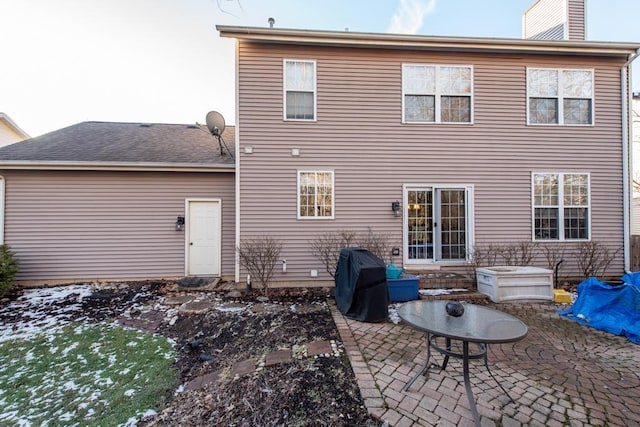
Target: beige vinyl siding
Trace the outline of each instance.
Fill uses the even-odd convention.
[[[25,137],[11,128],[7,125],[0,119],[0,146],[8,145],[25,139]]]
[[[566,10],[568,0],[538,0],[524,13],[523,24],[523,37],[527,39],[560,40],[565,39],[565,35],[567,15]]]
[[[241,239],[266,233],[276,236],[284,242],[282,257],[287,259],[287,274],[282,274],[277,268],[276,282],[309,279],[309,270],[316,269],[321,273],[319,279],[330,279],[319,262],[310,253],[310,240],[323,232],[350,229],[365,232],[369,226],[375,232],[389,235],[394,246],[402,247],[402,217],[393,217],[391,202],[402,199],[402,184],[443,184],[474,185],[475,239],[478,244],[532,240],[531,173],[553,171],[591,173],[592,239],[607,241],[613,247],[622,246],[622,187],[619,61],[601,57],[571,57],[507,54],[495,55],[432,53],[427,52],[267,45],[239,42],[239,124],[242,146],[253,146],[253,154],[240,153]],[[470,64],[474,67],[474,124],[401,124],[401,63]],[[594,70],[595,88],[595,126],[526,126],[526,67],[588,68]],[[282,121],[282,57],[317,60],[318,119],[313,123],[291,123]],[[296,220],[296,170],[335,170],[335,220]],[[613,271],[622,270],[621,256],[612,267]],[[300,149],[300,156],[291,156],[291,148]],[[567,271],[576,269],[567,262]]]
[[[640,235],[640,197],[634,197],[632,201],[632,214],[631,212],[632,217],[631,232],[632,235]]]
[[[585,0],[539,0],[525,12],[523,20],[523,38],[534,39],[559,40],[585,40],[585,25],[586,19]]]
[[[568,40],[585,40],[586,36],[586,19],[585,0],[566,0],[568,5]]]
[[[222,275],[232,276],[234,271],[235,198],[233,173],[129,172],[96,172],[10,171],[0,171],[6,181],[5,214],[5,241],[15,251],[20,263],[19,280],[50,280],[183,277],[185,269],[185,231],[175,231],[176,216],[185,214],[185,198],[218,198],[222,200]]]

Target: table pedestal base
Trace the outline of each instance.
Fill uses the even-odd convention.
[[[483,343],[474,343],[477,347],[478,352],[469,352],[469,341],[459,340],[462,345],[462,352],[453,349],[451,338],[426,333],[427,349],[427,356],[425,361],[418,372],[409,380],[402,390],[403,392],[407,391],[419,376],[426,373],[430,366],[431,352],[432,348],[445,356],[441,366],[434,364],[433,367],[439,367],[441,371],[445,370],[450,357],[463,360],[463,375],[466,393],[475,425],[480,427],[480,421],[471,387],[469,373],[469,360],[474,359],[484,359],[485,366],[490,375],[499,386],[512,403],[516,403],[509,394],[495,377],[489,367],[487,357],[487,344]],[[444,339],[445,343],[444,347],[438,344],[439,339]]]

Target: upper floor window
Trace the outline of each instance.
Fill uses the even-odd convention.
[[[403,64],[402,69],[403,95],[403,123],[470,123],[472,119],[472,104],[473,70],[471,66],[436,65]]]
[[[334,175],[333,171],[298,171],[298,219],[305,219],[311,218],[322,219],[333,219],[334,203],[333,191],[334,185]]]
[[[528,124],[593,125],[593,101],[594,95],[593,70],[552,69],[528,68],[527,73],[528,111]]]
[[[534,240],[578,240],[590,238],[590,202],[589,175],[584,173],[536,173],[532,174],[534,236]]]
[[[284,118],[291,120],[315,120],[316,100],[316,65],[315,61],[301,60],[284,60]]]

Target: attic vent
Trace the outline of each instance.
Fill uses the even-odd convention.
[[[199,129],[199,126],[196,124],[187,124],[187,126],[186,127],[190,129]]]
[[[143,127],[150,127],[153,125],[150,123],[141,123],[140,126]]]

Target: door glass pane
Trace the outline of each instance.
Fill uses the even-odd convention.
[[[441,258],[444,260],[461,260],[466,259],[466,221],[465,214],[466,210],[465,201],[465,190],[440,190],[440,202],[441,240],[440,244],[441,248]]]
[[[408,244],[408,258],[414,260],[422,260],[433,259],[433,192],[430,190],[421,190],[417,191],[409,191],[407,204],[408,232],[407,240]]]

